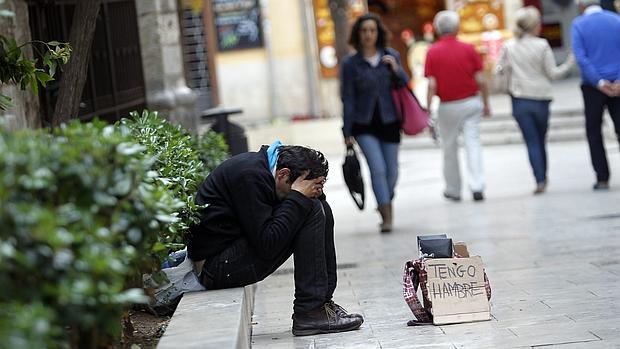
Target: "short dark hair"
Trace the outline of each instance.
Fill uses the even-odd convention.
[[[295,181],[305,170],[310,171],[306,179],[314,179],[323,176],[327,177],[329,167],[328,162],[324,155],[319,151],[309,148],[301,146],[280,146],[276,169],[288,168],[290,170],[289,181],[291,183]]]
[[[390,38],[390,33],[382,22],[379,16],[373,13],[368,13],[357,18],[357,19],[352,27],[349,39],[349,44],[353,47],[359,52],[361,50],[360,33],[362,23],[368,20],[374,20],[377,26],[378,32],[376,47],[380,49],[384,49],[387,47],[388,41]]]

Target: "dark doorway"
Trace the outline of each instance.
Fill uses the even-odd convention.
[[[113,122],[127,115],[130,111],[143,109],[145,105],[145,91],[135,4],[135,0],[103,0],[97,21],[91,52],[87,80],[82,96],[78,117],[85,121],[98,117],[109,122]],[[68,40],[76,0],[29,0],[29,14],[33,40],[50,41],[64,41]],[[40,94],[41,104],[41,116],[43,125],[49,125],[58,93],[58,81],[59,77]]]

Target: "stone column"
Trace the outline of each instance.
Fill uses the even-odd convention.
[[[196,95],[185,83],[179,20],[176,0],[136,0],[142,59],[145,83],[147,104],[150,109],[158,111],[172,122],[182,125],[192,132],[197,132],[197,116],[195,110]]]
[[[35,128],[40,127],[41,123],[39,115],[39,102],[38,97],[33,94],[30,89],[23,91],[16,85],[0,85],[0,93],[10,97],[14,106],[5,111],[0,111],[0,118],[4,119],[5,127],[11,130],[26,128]],[[19,45],[31,40],[31,34],[29,24],[28,8],[26,2],[22,0],[9,0],[0,5],[0,9],[11,11],[14,16],[6,17],[0,16],[0,34],[9,37],[14,37]],[[23,50],[27,58],[32,58],[32,52],[31,47],[27,46]]]

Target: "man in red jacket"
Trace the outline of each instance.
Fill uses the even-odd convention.
[[[444,192],[446,198],[456,201],[461,200],[461,180],[458,156],[458,136],[462,133],[467,155],[469,186],[475,201],[480,201],[484,199],[483,192],[485,183],[483,171],[479,127],[481,116],[490,117],[488,98],[485,81],[482,74],[483,66],[481,58],[472,45],[460,41],[456,38],[459,28],[459,15],[453,11],[441,11],[434,17],[434,26],[441,39],[432,45],[427,53],[425,64],[425,75],[429,80],[427,106],[430,108],[433,97],[437,95],[441,100],[437,113],[439,133],[442,144],[444,159],[443,173],[446,185]]]
[[[196,197],[196,204],[208,206],[203,210],[200,224],[193,226],[188,247],[188,255],[200,273],[199,278],[205,289],[217,289],[243,286],[258,282],[271,274],[293,254],[294,260],[295,295],[292,331],[294,335],[307,335],[355,330],[361,326],[363,319],[361,315],[349,314],[332,300],[336,284],[336,260],[334,240],[334,222],[331,209],[325,199],[323,188],[328,170],[328,163],[323,154],[315,150],[298,146],[282,146],[279,141],[268,147],[264,145],[259,151],[240,154],[226,161],[214,170],[201,185]]]

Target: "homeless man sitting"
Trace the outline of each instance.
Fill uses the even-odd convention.
[[[245,286],[259,281],[271,274],[293,254],[295,286],[292,333],[297,336],[348,331],[358,329],[364,321],[360,314],[349,314],[331,299],[336,287],[336,260],[334,238],[334,221],[331,209],[326,201],[323,189],[328,170],[328,162],[321,152],[301,146],[285,146],[277,141],[269,147],[264,146],[257,152],[249,152],[237,155],[226,161],[214,170],[201,185],[196,196],[196,204],[208,205],[201,214],[201,222],[192,227],[188,250],[189,258],[194,262],[200,281],[206,289],[218,289]]]

